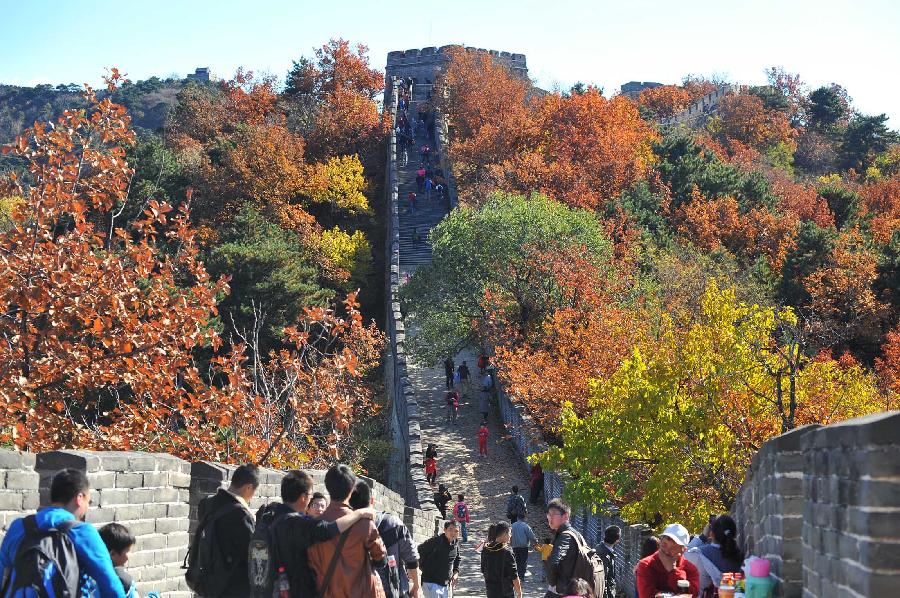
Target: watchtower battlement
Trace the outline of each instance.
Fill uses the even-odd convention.
[[[402,78],[413,77],[419,85],[433,83],[436,75],[449,61],[449,49],[460,46],[447,45],[439,47],[431,47],[389,52],[385,72],[388,82],[393,76]],[[470,47],[465,47],[466,52],[479,52],[491,55],[495,61],[503,65],[515,74],[524,78],[528,77],[526,58],[524,54]]]

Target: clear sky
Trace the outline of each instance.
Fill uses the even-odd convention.
[[[192,72],[197,66],[209,66],[217,76],[230,76],[238,65],[284,77],[292,61],[335,36],[369,45],[372,65],[384,68],[387,51],[457,43],[526,54],[531,76],[544,88],[567,87],[578,80],[602,86],[608,95],[630,80],[676,83],[686,74],[725,74],[733,83],[764,83],[763,68],[779,65],[799,74],[813,87],[836,81],[847,88],[858,111],[889,114],[893,128],[900,128],[900,0],[695,0],[502,0],[461,0],[445,2],[406,2],[302,0],[153,0],[0,0],[0,82],[16,84],[97,82],[105,66],[118,66],[134,80]]]

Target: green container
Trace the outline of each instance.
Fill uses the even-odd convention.
[[[745,580],[745,598],[772,598],[772,594],[774,585],[774,579],[770,576],[766,577],[747,577]]]

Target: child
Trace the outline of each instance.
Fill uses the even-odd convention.
[[[481,426],[477,434],[479,446],[479,453],[481,457],[487,457],[487,442],[489,433],[486,421],[482,421]]]
[[[108,550],[116,572],[125,590],[126,598],[138,598],[138,594],[134,586],[132,577],[126,572],[124,567],[128,561],[130,552],[136,542],[135,536],[124,526],[118,523],[110,523],[99,529],[99,534]]]
[[[462,538],[462,542],[468,542],[468,525],[470,521],[470,516],[467,504],[465,502],[463,494],[459,494],[458,499],[453,508],[453,515],[458,524]]]
[[[424,463],[426,475],[426,478],[429,484],[433,486],[436,482],[436,474],[437,468],[435,456],[426,458]]]
[[[447,423],[452,422],[456,424],[459,405],[459,393],[454,389],[446,394],[445,398],[447,413]]]

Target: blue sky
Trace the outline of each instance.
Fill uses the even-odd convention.
[[[372,64],[383,69],[387,51],[457,43],[526,54],[531,75],[543,88],[566,87],[579,80],[601,85],[608,94],[629,80],[679,82],[685,74],[721,74],[738,83],[763,83],[763,68],[777,64],[800,74],[813,87],[835,81],[847,87],[857,109],[866,113],[889,113],[892,127],[900,129],[900,0],[758,0],[734,1],[603,0],[406,2],[401,3],[309,0],[216,0],[156,0],[150,3],[133,0],[0,0],[0,82],[17,84],[97,82],[106,66],[119,66],[134,80],[192,72],[196,66],[210,66],[216,75],[229,76],[239,66],[284,76],[292,61],[335,36],[369,45]]]

